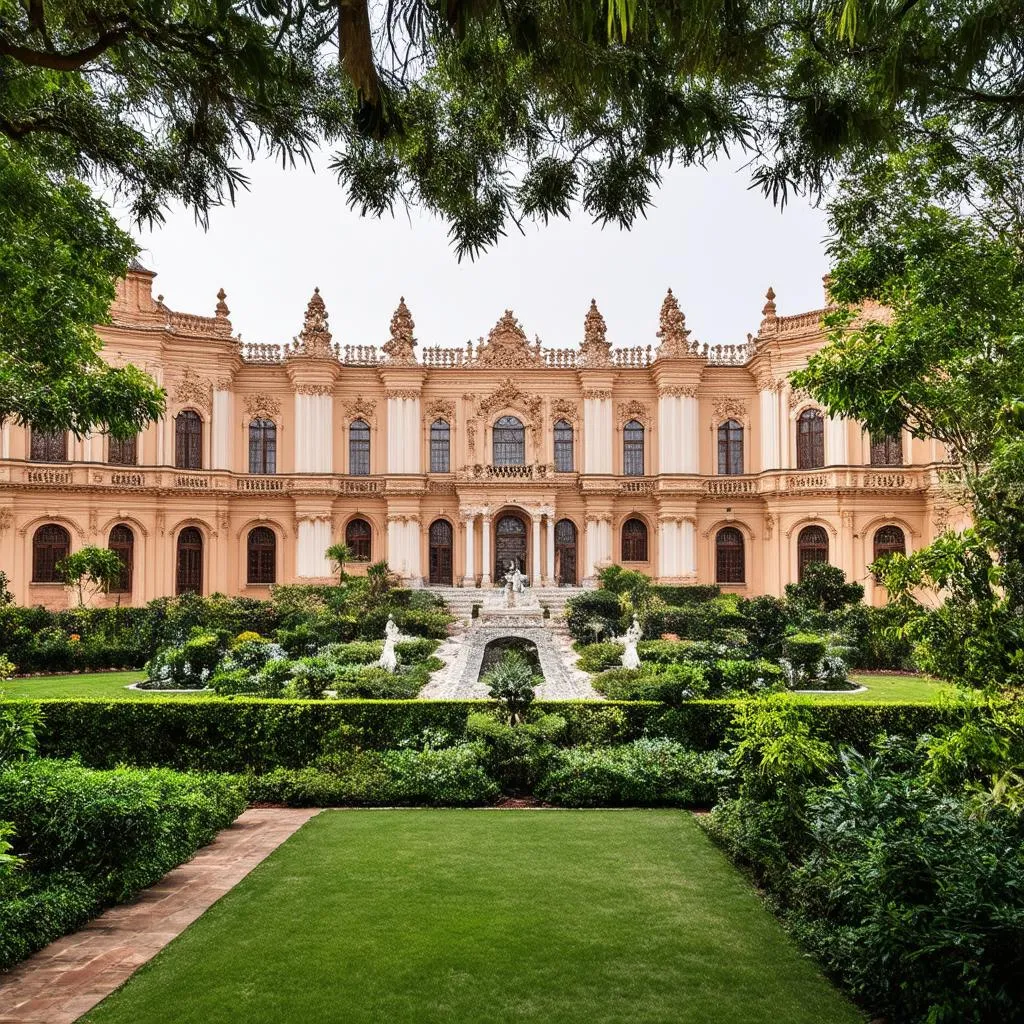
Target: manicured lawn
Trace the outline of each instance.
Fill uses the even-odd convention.
[[[158,691],[135,691],[125,689],[126,685],[145,679],[145,673],[139,669],[130,671],[87,674],[74,674],[59,676],[42,676],[13,679],[0,684],[0,689],[5,697],[48,698],[107,698],[148,699],[160,695]],[[198,696],[194,695],[176,695],[181,696]]]
[[[397,811],[323,811],[110,998],[81,1019],[96,1024],[321,1024],[552,1022],[556,1024],[765,1024],[854,1024],[862,1018],[790,943],[749,886],[707,839],[689,814],[676,811]]]
[[[860,674],[851,674],[851,680],[868,688],[867,693],[839,693],[815,696],[815,700],[834,702],[861,703],[936,703],[941,692],[950,688],[950,684],[924,676]]]

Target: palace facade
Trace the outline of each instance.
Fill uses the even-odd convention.
[[[578,348],[547,348],[529,340],[510,310],[475,347],[418,347],[411,312],[401,300],[382,347],[334,343],[323,298],[314,291],[299,334],[289,345],[243,344],[233,330],[222,290],[212,317],[173,312],[151,291],[155,274],[136,264],[119,286],[110,324],[99,328],[109,362],[137,365],[167,390],[167,415],[130,440],[43,434],[6,423],[0,433],[0,561],[19,603],[61,606],[69,600],[53,567],[67,553],[89,543],[116,549],[126,564],[118,592],[105,600],[136,604],[183,591],[263,595],[274,582],[322,581],[333,576],[324,550],[341,540],[352,550],[351,572],[382,558],[411,585],[490,586],[513,559],[537,586],[588,584],[600,567],[616,561],[669,583],[712,583],[746,595],[779,594],[813,560],[828,560],[866,583],[870,600],[882,600],[865,568],[883,551],[916,549],[962,518],[942,486],[943,451],[937,443],[904,437],[871,438],[854,422],[830,418],[810,398],[790,388],[786,377],[824,343],[820,310],[780,317],[770,289],[757,334],[738,346],[696,343],[670,290],[650,345],[613,349],[595,302],[585,314]]]

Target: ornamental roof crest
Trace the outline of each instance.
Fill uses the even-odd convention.
[[[391,319],[390,326],[390,339],[382,346],[389,359],[390,363],[400,365],[411,365],[415,363],[414,349],[416,344],[414,333],[415,325],[403,296]]]
[[[328,315],[324,301],[317,286],[307,305],[302,330],[294,343],[295,347],[294,354],[312,357],[331,358],[335,355],[331,345],[332,335],[328,328]]]
[[[607,328],[606,323],[596,304],[593,298],[584,320],[584,337],[580,351],[580,365],[590,367],[605,366],[610,365],[610,343],[606,340]]]
[[[684,358],[693,354],[688,338],[691,332],[686,327],[685,315],[680,308],[671,288],[669,288],[660,310],[660,326],[656,336],[661,340],[657,352],[657,358]]]
[[[476,357],[476,365],[509,368],[521,368],[544,365],[539,350],[539,342],[536,346],[530,347],[524,331],[511,310],[506,310],[495,326],[490,331],[486,342],[478,347]]]

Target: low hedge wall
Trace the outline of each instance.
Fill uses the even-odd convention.
[[[167,698],[148,701],[111,700],[42,700],[35,702],[45,717],[38,741],[42,757],[79,757],[85,765],[103,768],[123,764],[232,772],[265,772],[277,767],[306,767],[324,752],[327,739],[340,728],[360,745],[370,749],[387,749],[414,743],[426,732],[441,731],[455,737],[463,737],[467,716],[489,702],[404,700],[298,701],[241,698],[197,700]],[[723,745],[735,702],[724,700],[691,701],[676,709],[649,702],[538,701],[537,709],[558,714],[568,721],[564,746],[592,743],[617,744],[645,736],[672,738],[695,750],[711,750]],[[934,705],[889,704],[813,704],[811,713],[824,736],[863,749],[881,732],[920,734],[940,723],[943,711]]]

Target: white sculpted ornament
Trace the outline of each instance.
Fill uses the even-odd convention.
[[[399,629],[395,623],[393,617],[389,615],[385,628],[385,634],[384,645],[381,656],[378,662],[378,666],[392,673],[396,673],[398,664],[395,644],[400,635]]]
[[[636,669],[640,667],[640,661],[637,650],[637,645],[642,637],[642,630],[635,615],[631,625],[627,630],[623,638],[625,649],[621,659],[623,667],[629,669]]]
[[[504,577],[505,581],[505,586],[506,606],[511,607],[515,606],[515,595],[522,595],[524,591],[524,584],[529,578],[519,570],[515,562],[510,561],[508,570]]]

